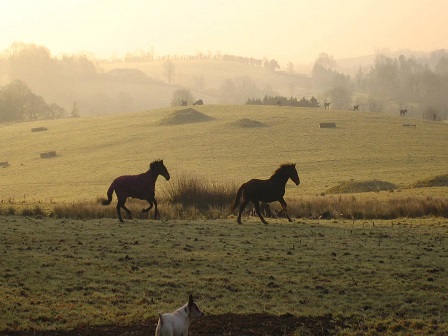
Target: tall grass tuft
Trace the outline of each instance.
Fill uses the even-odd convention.
[[[183,208],[193,207],[198,209],[202,213],[211,210],[219,208],[229,208],[236,194],[238,186],[236,184],[226,183],[216,183],[201,177],[186,175],[180,175],[177,179],[170,183],[168,187],[165,191],[165,198],[172,204],[180,204]]]

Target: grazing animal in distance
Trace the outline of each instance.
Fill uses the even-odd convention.
[[[287,204],[283,197],[285,193],[285,185],[290,178],[297,186],[300,184],[300,179],[296,169],[295,164],[282,164],[269,179],[265,180],[257,179],[253,179],[241,185],[238,191],[232,208],[232,212],[236,210],[242,197],[242,202],[239,208],[238,218],[237,220],[238,224],[242,224],[241,219],[242,213],[249,202],[253,204],[256,212],[261,221],[265,224],[269,224],[262,215],[260,209],[260,202],[270,203],[276,201],[280,203],[289,221],[293,221],[287,212]]]
[[[187,101],[182,100],[181,102],[181,106],[187,106]]]
[[[400,116],[403,116],[404,117],[407,112],[407,109],[401,109],[400,112]]]
[[[359,103],[358,105],[354,105],[354,111],[359,111]]]
[[[197,100],[194,104],[193,102],[193,105],[203,105],[203,103],[202,99]]]
[[[198,306],[194,301],[192,296],[190,293],[188,303],[178,309],[172,313],[160,314],[159,312],[159,318],[155,334],[157,336],[188,336],[189,327],[192,322],[197,320],[203,317],[204,313],[200,310]]]
[[[331,103],[329,101],[328,103],[324,103],[324,107],[325,109],[329,108]]]
[[[149,212],[154,204],[154,219],[158,219],[159,217],[157,206],[157,202],[155,198],[155,184],[159,175],[162,175],[167,181],[170,179],[170,175],[162,160],[158,160],[151,163],[148,171],[138,175],[128,175],[120,176],[113,180],[107,192],[107,199],[103,199],[101,203],[106,206],[111,203],[114,190],[118,200],[116,210],[120,222],[124,222],[123,221],[120,211],[121,208],[125,210],[128,219],[133,219],[130,210],[125,205],[126,199],[129,197],[148,201],[149,207],[141,211],[144,212]]]

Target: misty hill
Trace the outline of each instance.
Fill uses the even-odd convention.
[[[189,108],[176,111],[164,118],[157,124],[161,125],[180,125],[192,123],[204,122],[213,120],[213,118],[192,108]]]
[[[232,125],[243,128],[251,128],[268,127],[268,125],[259,121],[251,119],[245,118],[243,118],[231,123],[231,125]]]
[[[376,55],[370,68],[367,64],[372,61],[369,57],[347,60],[334,60],[332,56],[323,53],[318,56],[310,74],[298,74],[292,63],[282,67],[274,60],[259,60],[234,56],[212,56],[190,57],[168,56],[148,60],[137,57],[112,62],[91,60],[84,56],[64,56],[60,58],[53,57],[45,47],[17,43],[0,56],[0,85],[5,86],[16,79],[24,81],[36,97],[42,97],[48,105],[55,104],[69,112],[76,102],[77,112],[80,116],[126,113],[178,105],[179,98],[174,96],[180,89],[188,92],[190,102],[201,99],[206,104],[245,104],[249,99],[262,100],[265,96],[292,98],[299,100],[314,97],[321,106],[328,102],[331,109],[352,110],[358,105],[360,111],[381,112],[397,115],[403,109],[407,111],[406,117],[421,118],[437,121],[448,119],[448,83],[445,79],[448,73],[448,52],[444,50],[435,51],[426,57],[413,53],[388,56],[384,54]],[[357,73],[349,75],[343,71],[356,64]],[[5,110],[8,103],[0,102]]]

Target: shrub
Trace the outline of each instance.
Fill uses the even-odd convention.
[[[165,192],[170,203],[176,204],[180,204],[185,207],[193,206],[202,211],[215,207],[224,207],[229,208],[237,192],[237,186],[227,183],[219,183],[208,181],[207,179],[186,175],[181,175],[178,179],[169,184],[169,186]]]

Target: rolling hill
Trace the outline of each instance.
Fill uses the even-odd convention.
[[[355,180],[377,180],[386,181],[403,188],[417,181],[446,173],[448,162],[446,149],[448,124],[407,119],[372,113],[316,109],[259,106],[205,105],[193,107],[196,112],[184,115],[180,122],[164,124],[160,122],[174,115],[183,108],[169,108],[105,117],[90,117],[0,125],[0,162],[8,162],[7,166],[0,168],[0,202],[65,202],[94,199],[105,194],[110,182],[119,175],[136,174],[146,171],[150,162],[156,159],[163,159],[173,178],[183,173],[203,176],[219,182],[227,181],[240,183],[252,178],[267,178],[283,162],[296,162],[302,183],[298,188],[288,182],[287,196],[317,195],[344,181]],[[244,118],[257,121],[269,127],[235,127],[235,123]],[[208,122],[188,122],[189,115],[195,118],[199,115],[207,117]],[[156,186],[158,194],[169,183],[160,178]],[[337,128],[318,128],[321,122],[335,122]],[[56,157],[41,158],[40,153],[56,151]],[[46,127],[46,131],[30,132],[35,127]],[[404,127],[404,123],[414,123],[417,127]]]

